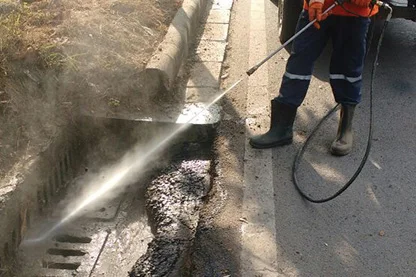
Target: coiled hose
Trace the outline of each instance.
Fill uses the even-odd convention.
[[[373,94],[377,65],[381,47],[386,28],[392,16],[392,9],[389,5],[380,2],[379,5],[389,11],[382,28],[380,36],[378,40],[376,52],[372,68],[369,98],[370,98],[369,111],[369,121],[368,138],[365,153],[358,168],[348,182],[343,185],[343,187],[330,197],[319,199],[315,199],[308,195],[300,188],[297,173],[301,160],[311,140],[316,134],[318,130],[329,117],[336,112],[339,107],[339,103],[327,113],[324,117],[315,127],[295,157],[292,169],[292,174],[293,182],[297,190],[301,195],[304,198],[310,202],[315,203],[324,203],[330,201],[339,196],[347,189],[349,188],[359,175],[368,159],[372,144],[373,126]],[[370,44],[372,39],[372,31],[370,39]],[[369,50],[372,47],[368,47]]]

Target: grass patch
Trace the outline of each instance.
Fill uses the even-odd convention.
[[[142,70],[162,39],[173,17],[182,1],[162,0],[157,1],[139,0],[73,0],[69,1],[45,0],[22,1],[18,6],[14,0],[0,0],[0,120],[2,124],[0,128],[0,178],[4,177],[16,160],[31,156],[51,140],[62,127],[73,121],[80,109],[85,109],[90,111],[101,110],[110,114],[116,111],[139,110],[148,104],[141,95],[138,73]]]
[[[18,167],[36,156],[39,151],[52,141],[61,129],[74,122],[81,109],[92,111],[100,110],[110,114],[117,111],[139,110],[150,105],[142,95],[138,73],[142,70],[162,39],[174,15],[181,4],[181,0],[102,0],[98,1],[94,0],[37,0],[23,1],[17,6],[17,0],[0,0],[0,181],[18,173]],[[0,263],[0,276],[20,276],[12,271],[4,263]]]

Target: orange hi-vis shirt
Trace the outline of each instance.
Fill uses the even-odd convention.
[[[357,14],[364,17],[370,17],[378,13],[379,9],[379,8],[376,4],[373,8],[367,7],[362,7],[355,5],[354,4],[345,2],[343,5],[344,5],[345,9],[344,9],[340,6],[336,6],[332,11],[331,15],[346,16],[358,16],[354,14]],[[323,8],[323,11],[330,7],[331,5],[335,3],[335,0],[325,0]],[[308,10],[308,0],[304,0],[304,9]],[[350,11],[354,13],[347,12]]]

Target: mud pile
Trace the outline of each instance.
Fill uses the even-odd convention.
[[[191,161],[184,161],[170,167],[154,180],[148,188],[146,194],[147,198],[146,203],[150,218],[154,221],[153,224],[155,239],[150,243],[146,254],[139,259],[133,267],[129,277],[150,276],[183,276],[187,269],[187,262],[189,254],[189,250],[195,234],[198,223],[200,210],[203,202],[203,198],[208,194],[211,181],[209,172],[210,170],[210,161],[193,160]]]

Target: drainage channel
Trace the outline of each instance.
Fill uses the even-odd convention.
[[[120,257],[119,255],[129,249],[124,249],[119,245],[123,243],[134,244],[137,249],[143,249],[130,258],[137,258],[144,253],[147,245],[153,237],[145,210],[144,197],[138,197],[144,192],[140,184],[135,184],[137,188],[130,188],[128,192],[99,206],[73,222],[61,228],[48,238],[41,242],[23,242],[20,247],[17,258],[20,266],[18,276],[93,276],[95,270],[101,267],[100,262],[104,255],[113,255],[110,262],[115,266],[119,267],[126,275],[135,259],[122,266],[122,262],[130,257]],[[48,231],[51,226],[55,226],[60,219],[59,214],[60,208],[73,196],[69,195],[52,208],[55,212],[44,218],[39,218],[37,223],[33,225],[27,236],[29,238],[37,237]],[[125,239],[135,240],[133,243]],[[76,185],[71,183],[69,187]]]
[[[202,204],[202,199],[208,192],[209,181],[203,179],[210,173],[209,162],[211,155],[212,135],[206,136],[206,130],[202,131],[198,125],[181,136],[164,154],[165,161],[152,165],[152,169],[124,189],[123,193],[111,200],[103,201],[93,209],[86,211],[82,217],[64,225],[46,239],[35,243],[24,241],[20,245],[16,257],[14,276],[53,277],[79,276],[83,277],[102,276],[127,276],[134,266],[137,270],[142,262],[148,264],[153,251],[158,248],[157,244],[161,233],[158,228],[161,213],[157,213],[159,218],[148,218],[148,208],[153,209],[149,216],[155,215],[154,207],[155,201],[151,202],[153,206],[149,207],[149,201],[146,202],[147,188],[151,187],[154,191],[157,184],[165,188],[160,196],[169,198],[171,193],[178,199],[174,216],[162,213],[164,223],[160,225],[166,229],[165,223],[170,221],[175,224],[175,215],[189,234],[193,235],[196,228],[198,207],[195,203]],[[70,175],[74,178],[65,185],[66,189],[52,199],[49,187],[45,191],[37,196],[40,204],[41,215],[33,219],[25,239],[39,237],[46,233],[62,219],[62,212],[66,209],[67,205],[84,188],[83,177],[91,172],[97,171],[109,159],[113,159],[123,151],[127,150],[137,143],[137,123],[131,122],[120,128],[120,122],[116,121],[105,125],[116,127],[110,130],[115,137],[122,136],[122,146],[115,145],[113,140],[102,145],[96,141],[87,143],[82,157],[79,158],[79,170]],[[184,172],[190,176],[204,176],[191,179],[204,184],[197,194],[189,189],[194,183],[177,186],[181,179],[162,176],[170,176],[166,168],[180,175]],[[152,132],[140,125],[141,139],[145,140],[152,137]],[[183,217],[189,218],[189,215],[177,215],[186,209],[194,216],[192,223],[184,223]],[[203,165],[204,170],[190,173],[188,160],[194,165]],[[59,166],[65,169],[66,163],[76,163],[76,156],[63,160]],[[160,209],[170,201],[158,203]],[[176,237],[172,240],[184,241],[182,237]],[[155,129],[162,129],[166,126],[156,126]],[[55,176],[51,178],[67,178],[64,176]],[[179,195],[171,191],[175,189],[179,191]],[[184,207],[190,203],[192,208]],[[158,259],[165,259],[158,254]],[[147,129],[153,127],[146,125]],[[165,186],[170,182],[170,187]]]
[[[50,237],[41,242],[34,242],[32,243],[23,241],[18,253],[18,262],[21,266],[20,272],[19,276],[90,276],[96,266],[104,248],[105,248],[111,234],[115,229],[121,205],[126,199],[125,195],[111,201],[61,229]],[[38,223],[33,226],[29,232],[28,237],[35,237],[42,235],[43,231],[55,225],[60,218],[53,214],[51,216],[38,220]],[[141,218],[145,222],[148,218]],[[67,200],[64,198],[63,203]],[[57,207],[59,210],[59,203]]]

